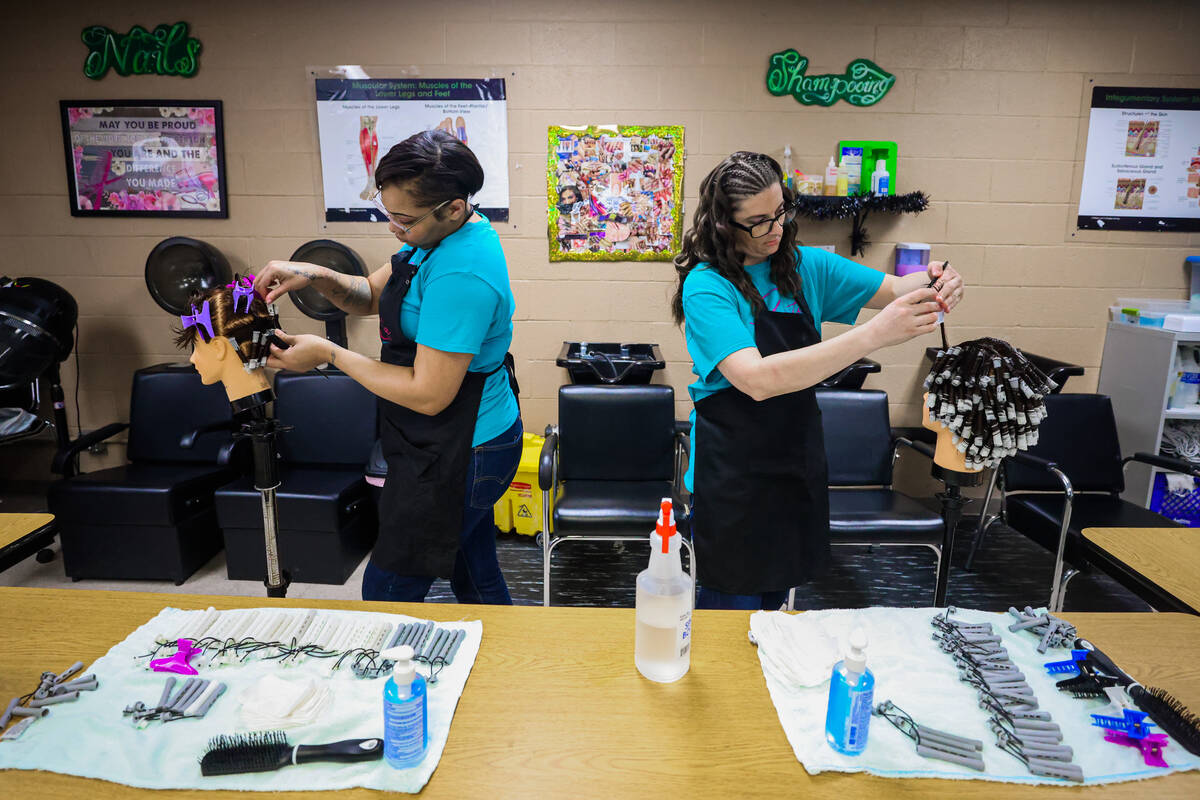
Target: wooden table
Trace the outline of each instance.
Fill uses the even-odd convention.
[[[631,609],[457,606],[219,597],[143,593],[0,588],[0,698],[26,691],[44,669],[63,669],[77,658],[89,663],[166,605],[185,608],[291,606],[402,612],[439,620],[482,619],[484,642],[458,708],[441,762],[421,796],[431,798],[656,798],[832,797],[849,798],[966,798],[1076,795],[1076,790],[970,781],[883,779],[861,774],[808,775],[793,755],[769,698],[755,649],[747,640],[748,612],[697,611],[691,672],[675,684],[657,685],[640,678],[632,663],[634,616]],[[1200,707],[1200,618],[1178,614],[1072,614],[1070,620],[1137,678],[1167,689],[1193,708]],[[0,771],[0,796],[37,800],[182,796],[213,800],[217,792],[155,792],[53,773]],[[1082,790],[1088,798],[1194,798],[1200,796],[1200,772]],[[370,790],[347,790],[343,797],[375,796]]]
[[[1184,611],[1200,615],[1200,530],[1185,528],[1086,528],[1082,532],[1091,552],[1107,573],[1143,597],[1159,610]]]
[[[0,573],[49,545],[57,533],[53,515],[45,513],[1,513],[0,518]]]

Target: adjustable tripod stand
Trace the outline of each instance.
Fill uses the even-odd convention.
[[[955,530],[962,516],[962,510],[971,500],[961,495],[961,488],[979,485],[982,481],[983,472],[961,472],[949,470],[933,462],[931,472],[934,478],[944,484],[946,490],[935,495],[941,503],[945,530],[944,530],[941,555],[938,565],[938,572],[936,581],[935,606],[942,607],[946,605],[945,601],[949,570],[953,553]]]
[[[281,429],[276,420],[266,414],[266,399],[260,404],[250,407],[235,415],[235,423],[240,423],[242,429],[235,436],[250,439],[254,469],[254,485],[261,497],[264,537],[264,551],[266,562],[266,578],[264,582],[268,597],[286,597],[291,578],[280,567],[277,541],[278,519],[276,491],[280,485],[277,466],[278,456],[276,436]]]

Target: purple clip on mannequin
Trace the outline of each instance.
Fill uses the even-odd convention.
[[[193,647],[193,642],[189,639],[178,639],[176,654],[170,657],[155,659],[150,662],[151,669],[157,672],[170,672],[185,675],[198,675],[198,671],[189,663],[192,656],[201,652],[200,648]]]
[[[198,313],[194,305],[192,307],[193,314],[180,316],[181,322],[184,328],[193,327],[202,332],[201,334],[206,342],[211,341],[214,336],[209,300],[205,300],[202,305],[201,309]]]
[[[245,299],[245,309],[241,313],[250,314],[251,303],[255,295],[253,288],[254,275],[247,275],[238,281],[225,285],[233,290],[232,295],[234,312],[238,314],[242,299]]]

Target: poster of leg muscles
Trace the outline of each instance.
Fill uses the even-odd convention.
[[[467,144],[477,157],[485,173],[484,187],[471,201],[479,205],[479,211],[493,221],[507,222],[509,209],[507,114],[506,90],[504,79],[316,79],[317,115],[326,222],[385,221],[370,199],[374,191],[374,169],[392,146],[417,132],[440,128]]]

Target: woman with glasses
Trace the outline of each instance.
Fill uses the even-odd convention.
[[[676,323],[685,323],[685,338],[697,380],[688,388],[694,403],[691,461],[685,483],[694,498],[692,526],[700,584],[697,606],[706,608],[775,609],[784,604],[788,590],[823,572],[829,564],[828,482],[821,421],[814,385],[873,351],[934,331],[937,312],[951,310],[964,295],[961,276],[937,262],[927,272],[897,278],[819,249],[797,245],[792,192],[784,186],[780,165],[767,155],[741,151],[729,156],[702,181],[695,217],[675,261],[679,281],[672,305]],[[822,322],[853,324],[863,307],[883,310],[869,321],[823,343],[820,334]]]
[[[382,447],[389,468],[380,501],[380,534],[363,576],[362,599],[422,602],[436,576],[449,578],[458,602],[512,604],[497,558],[492,509],[515,475],[522,450],[522,425],[510,371],[505,369],[515,307],[504,254],[495,230],[470,201],[484,183],[484,173],[472,150],[446,131],[434,130],[419,133],[394,146],[379,162],[374,175],[376,191],[372,198],[401,246],[390,262],[366,277],[345,275],[313,264],[272,261],[257,276],[254,287],[270,301],[310,284],[337,306],[350,314],[379,315],[380,361],[338,346],[317,335],[279,335],[288,348],[273,347],[268,366],[304,372],[327,361],[380,397]],[[330,424],[336,424],[336,409],[331,409]]]

